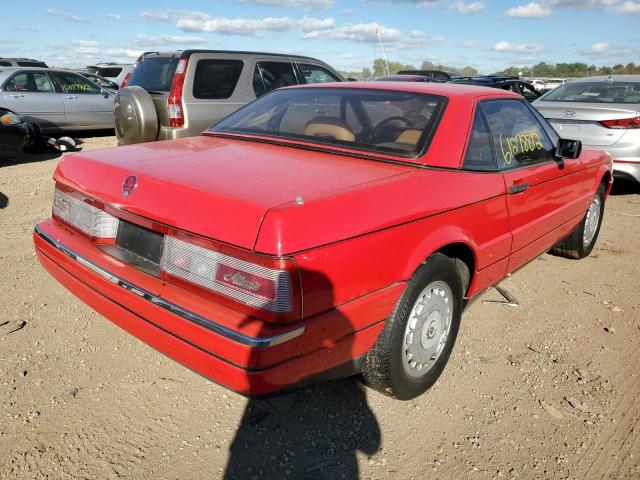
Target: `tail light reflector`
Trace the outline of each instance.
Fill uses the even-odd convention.
[[[120,88],[125,88],[132,75],[132,72],[130,72],[126,74],[120,86]]]
[[[282,323],[286,323],[299,318],[297,269],[292,259],[266,257],[255,255],[257,261],[246,260],[167,235],[166,234],[161,262],[162,275],[169,281],[180,284],[180,280],[188,282],[187,286],[191,286],[226,297],[247,308],[241,308],[255,316]]]
[[[173,127],[179,127],[184,126],[185,121],[182,100],[185,76],[188,64],[188,57],[179,59],[173,78],[168,100],[169,116],[169,124]]]
[[[607,128],[614,129],[635,129],[640,128],[640,116],[633,118],[620,119],[614,120],[606,120],[598,122],[602,125]]]
[[[116,237],[118,228],[119,220],[106,212],[93,206],[83,199],[77,197],[63,191],[56,186],[54,193],[53,206],[52,212],[54,217],[79,230],[90,237],[93,242],[100,243],[113,243]]]

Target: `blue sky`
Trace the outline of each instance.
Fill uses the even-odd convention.
[[[511,65],[523,66],[545,61],[550,63],[580,61],[602,65],[633,62],[640,63],[640,0],[540,0],[536,1],[424,0],[234,0],[222,1],[176,0],[88,2],[64,2],[28,0],[24,2],[6,2],[1,11],[11,22],[5,21],[0,36],[0,56],[25,56],[40,59],[57,66],[81,67],[99,61],[134,61],[141,51],[193,48],[235,49],[296,53],[316,57],[342,70],[357,70],[370,65],[380,51],[376,39],[376,27],[380,33],[389,59],[419,65],[426,59],[455,66],[471,65],[482,72],[489,73]]]

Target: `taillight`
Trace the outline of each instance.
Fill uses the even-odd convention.
[[[182,99],[185,76],[188,64],[188,57],[179,60],[173,77],[168,101],[169,115],[169,124],[173,127],[182,127],[185,123]]]
[[[54,192],[53,207],[52,212],[54,217],[79,230],[91,238],[94,243],[114,243],[117,233],[119,222],[117,218],[90,204],[88,199],[79,198],[56,187]]]
[[[602,125],[607,128],[614,129],[633,129],[640,128],[640,116],[636,117],[623,119],[611,120],[606,120],[598,122]]]
[[[166,234],[164,241],[164,248],[161,261],[161,274],[166,281],[194,290],[205,295],[215,294],[217,300],[224,298],[234,300],[231,305],[256,317],[283,323],[294,321],[300,318],[299,284],[296,265],[294,259],[243,253],[246,258],[242,259],[217,250],[215,245],[211,244],[210,249]]]
[[[130,79],[132,72],[130,72],[126,74],[120,86],[120,88],[122,88],[126,87],[127,84]]]

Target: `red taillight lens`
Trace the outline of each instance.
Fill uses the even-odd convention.
[[[299,282],[297,272],[297,267],[293,259],[229,251],[231,247],[224,248],[212,242],[206,246],[166,235],[161,263],[161,275],[166,281],[192,290],[204,296],[213,296],[235,308],[256,317],[279,323],[288,323],[300,318]]]
[[[130,73],[127,73],[120,86],[120,88],[122,88],[126,87],[127,84],[131,77],[132,73],[133,72],[128,72]]]
[[[607,128],[614,129],[633,129],[640,128],[640,115],[639,117],[622,119],[611,120],[599,121],[600,124]]]
[[[173,127],[179,127],[184,126],[185,121],[182,100],[184,81],[188,64],[188,57],[186,58],[181,58],[178,62],[173,78],[168,100],[169,116],[169,124]]]

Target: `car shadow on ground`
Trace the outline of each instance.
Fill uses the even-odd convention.
[[[614,181],[611,191],[611,195],[623,195],[640,194],[640,182],[616,178]]]
[[[381,438],[380,427],[366,400],[365,388],[354,376],[321,384],[296,392],[266,400],[249,400],[238,426],[235,437],[230,446],[228,461],[223,478],[227,480],[268,479],[290,478],[299,480],[344,479],[359,479],[357,452],[370,456],[380,448]],[[300,271],[303,284],[313,285],[313,301],[317,305],[334,306],[332,283],[320,272]],[[331,358],[341,365],[352,365],[354,334],[342,337],[331,349]],[[355,330],[348,318],[336,311],[331,320],[331,330],[338,337]],[[316,362],[322,362],[329,352],[328,348],[313,360],[303,361],[305,372],[314,368]],[[284,375],[290,374],[300,367],[293,365]]]
[[[4,193],[0,192],[0,209],[5,209],[8,205],[9,203],[9,199]]]

